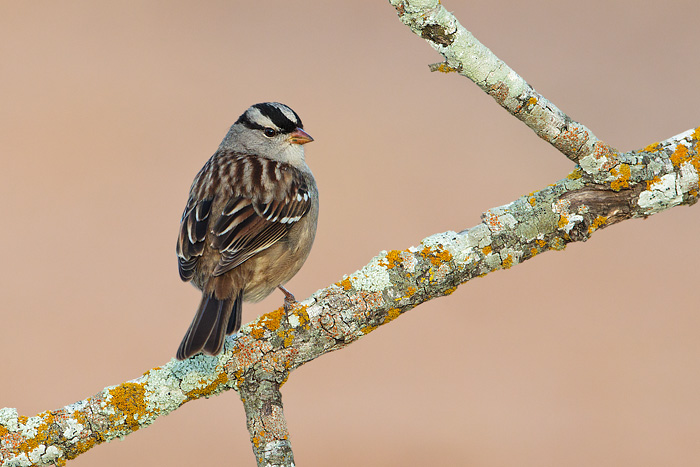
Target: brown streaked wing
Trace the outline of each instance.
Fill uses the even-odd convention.
[[[288,228],[285,224],[269,222],[258,215],[251,201],[243,198],[236,198],[228,202],[221,216],[212,228],[213,237],[211,246],[221,252],[221,260],[213,272],[213,276],[219,276],[231,270],[259,252],[272,245],[286,234]]]
[[[288,176],[277,182],[282,185],[273,198],[266,203],[239,197],[230,200],[224,208],[220,217],[212,228],[213,237],[212,246],[220,251],[221,258],[213,273],[216,276],[222,275],[241,264],[256,254],[270,247],[286,235],[289,229],[309,211],[312,202],[302,181],[298,177]],[[253,198],[263,198],[255,196],[253,192]]]
[[[202,254],[204,249],[206,235],[212,203],[211,199],[202,200],[198,202],[195,198],[190,198],[182,217],[176,250],[178,258],[178,267],[181,279],[184,281],[188,281],[192,279],[197,261]]]

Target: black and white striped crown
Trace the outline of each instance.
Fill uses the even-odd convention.
[[[251,129],[262,129],[271,127],[281,133],[291,133],[297,128],[304,128],[300,118],[291,108],[283,104],[275,102],[269,102],[267,103],[259,103],[252,106],[244,113],[240,116],[236,123],[240,123]]]

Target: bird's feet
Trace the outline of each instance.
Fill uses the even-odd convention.
[[[282,291],[285,296],[284,301],[284,307],[285,313],[289,314],[293,307],[298,303],[295,298],[294,295],[281,285],[277,287]]]

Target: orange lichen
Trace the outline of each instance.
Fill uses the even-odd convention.
[[[593,155],[595,159],[599,159],[605,157],[611,159],[615,159],[615,151],[606,143],[599,141],[594,144],[593,149]]]
[[[386,257],[388,261],[387,269],[391,269],[395,267],[400,264],[401,260],[401,256],[400,255],[401,251],[397,250],[392,250],[387,253]]]
[[[604,225],[607,221],[607,217],[602,216],[598,216],[592,223],[589,227],[588,229],[588,233],[592,233],[599,228]]]
[[[433,248],[427,247],[427,246],[423,248],[420,253],[425,259],[429,259],[433,266],[437,266],[443,263],[448,262],[452,260],[452,255],[445,249],[444,249],[439,245]]]
[[[450,288],[449,288],[444,291],[444,294],[445,296],[450,295],[455,291],[457,290],[457,286],[455,286]]]
[[[117,409],[124,417],[124,423],[133,431],[137,431],[140,427],[138,419],[146,415],[145,388],[144,383],[131,383],[127,382],[109,390],[111,397],[111,405]]]
[[[695,151],[689,151],[688,148],[682,145],[679,145],[674,153],[671,157],[671,160],[674,166],[679,166],[684,163],[688,162],[693,165],[693,166],[697,172],[700,172],[700,153],[698,150],[698,145],[695,146]],[[694,134],[698,132],[697,129]]]
[[[538,101],[538,99],[534,97],[530,97],[528,100],[528,105],[535,105]]]
[[[411,286],[410,285],[407,289],[407,297],[414,295],[417,290],[415,287]]]
[[[651,180],[646,180],[647,191],[652,189],[652,185],[661,181],[661,179],[657,176],[656,176]]]
[[[427,246],[423,248],[420,253],[423,257],[424,258],[428,258],[431,254],[431,249]]]
[[[283,378],[281,382],[280,383],[280,387],[282,387],[288,380],[291,372],[287,371],[283,373]],[[288,369],[290,367],[291,363],[284,366]]]
[[[450,66],[445,63],[441,63],[435,67],[433,71],[438,71],[444,73],[449,73],[456,72],[459,70]]]
[[[245,382],[245,373],[243,369],[236,369],[233,374],[233,378],[236,382],[236,386],[239,387]]]
[[[671,162],[675,167],[679,167],[683,164],[687,162],[693,165],[696,171],[700,172],[700,154],[696,151],[690,151],[685,145],[679,144],[674,152],[670,157]]]
[[[582,171],[581,169],[577,167],[569,174],[568,174],[566,178],[571,180],[575,180],[581,178],[582,176]]]
[[[228,375],[224,372],[220,372],[218,376],[213,380],[201,388],[197,388],[187,392],[185,395],[187,396],[187,400],[193,400],[198,398],[212,395],[216,390],[218,388],[228,382]],[[201,379],[200,385],[205,383],[205,381]]]
[[[656,142],[645,147],[642,151],[647,152],[654,152],[658,151],[661,147],[660,143]]]
[[[562,147],[569,150],[573,150],[582,146],[589,138],[589,133],[582,126],[570,125],[566,130],[562,131],[556,139],[556,143],[557,147]]]
[[[88,451],[97,444],[102,442],[105,440],[98,440],[93,437],[88,437],[81,439],[75,443],[75,451],[73,452],[66,453],[66,458],[71,459],[77,457],[78,455]],[[60,463],[56,465],[65,465]]]
[[[549,248],[553,250],[564,250],[566,246],[566,244],[564,240],[558,237],[552,239],[550,243]]]
[[[401,313],[400,309],[396,308],[392,308],[387,311],[387,314],[384,320],[384,324],[386,324],[392,321],[398,317],[399,317]]]
[[[307,312],[307,306],[303,306],[294,309],[290,314],[293,315],[299,320],[299,325],[305,329],[308,329],[310,324],[310,319]]]
[[[349,278],[345,278],[335,284],[341,287],[346,291],[350,290],[352,288],[352,284]]]
[[[567,216],[565,214],[561,214],[558,223],[558,227],[559,229],[563,229],[567,226],[569,221]]]
[[[443,262],[448,262],[452,260],[452,256],[450,252],[446,250],[443,249],[438,253],[436,255],[439,260]]]
[[[104,437],[97,432],[92,432],[91,436],[82,437],[81,439],[76,445],[78,449],[78,453],[81,453],[87,451],[95,445],[104,441]],[[84,426],[89,426],[89,421],[87,416],[82,410],[78,410],[73,413],[73,418],[79,423]]]
[[[508,86],[504,82],[500,81],[499,82],[489,87],[488,94],[492,96],[500,104],[502,104],[508,96],[509,92]]]
[[[379,326],[377,325],[368,325],[366,326],[361,328],[361,332],[366,335],[367,334],[368,334],[374,330]]]
[[[536,205],[536,201],[535,197],[530,197],[528,200],[529,204],[534,207]]]
[[[504,229],[498,217],[490,211],[486,211],[483,216],[483,222],[486,223],[490,230],[496,232]]]
[[[391,269],[402,264],[402,259],[401,255],[409,250],[392,250],[387,253],[385,257],[386,261],[382,260],[378,261],[380,265],[386,267],[387,269]]]
[[[699,127],[694,130],[695,131],[691,134],[691,138],[697,141],[700,141],[700,127]]]
[[[538,254],[538,250],[534,247],[530,249],[531,256],[536,256],[534,255]]]
[[[502,262],[502,265],[504,269],[510,269],[513,265],[513,260],[512,255],[509,254]]]
[[[12,452],[16,452],[22,449],[24,438],[20,433],[15,432],[11,433],[8,433],[2,437],[2,443],[0,447],[11,450]]]
[[[674,152],[670,157],[671,161],[675,167],[680,167],[681,164],[686,161],[690,158],[688,148],[680,143]]]
[[[617,176],[615,180],[611,182],[611,188],[615,191],[619,191],[623,188],[629,188],[629,181],[631,174],[631,167],[627,164],[620,164],[619,169],[619,177],[618,172],[615,168],[611,169],[611,174]]]
[[[492,251],[492,249],[490,245],[483,248],[482,249],[482,253],[485,255],[487,255],[491,253]]]
[[[262,339],[264,336],[265,330],[261,327],[257,327],[257,326],[252,329],[251,328],[250,335],[256,339]]]
[[[261,316],[250,331],[251,336],[257,339],[261,339],[264,335],[266,330],[274,332],[280,327],[282,319],[286,316],[285,309],[281,307],[274,311]]]
[[[49,436],[49,426],[56,422],[52,412],[39,413],[37,417],[41,419],[41,423],[33,428],[36,430],[36,435],[26,437],[19,433],[11,433],[7,430],[3,428],[4,432],[0,432],[0,436],[3,444],[12,446],[13,450],[20,452],[30,452],[41,444],[47,444]],[[25,425],[28,421],[28,417],[21,415],[18,419],[19,424]]]
[[[542,248],[544,248],[547,244],[547,242],[546,241],[542,239],[538,239],[537,242],[538,245]]]

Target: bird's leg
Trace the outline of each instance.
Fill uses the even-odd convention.
[[[285,296],[284,303],[284,308],[286,313],[288,314],[293,307],[297,302],[293,294],[286,289],[286,288],[279,284],[278,288],[282,291]]]

